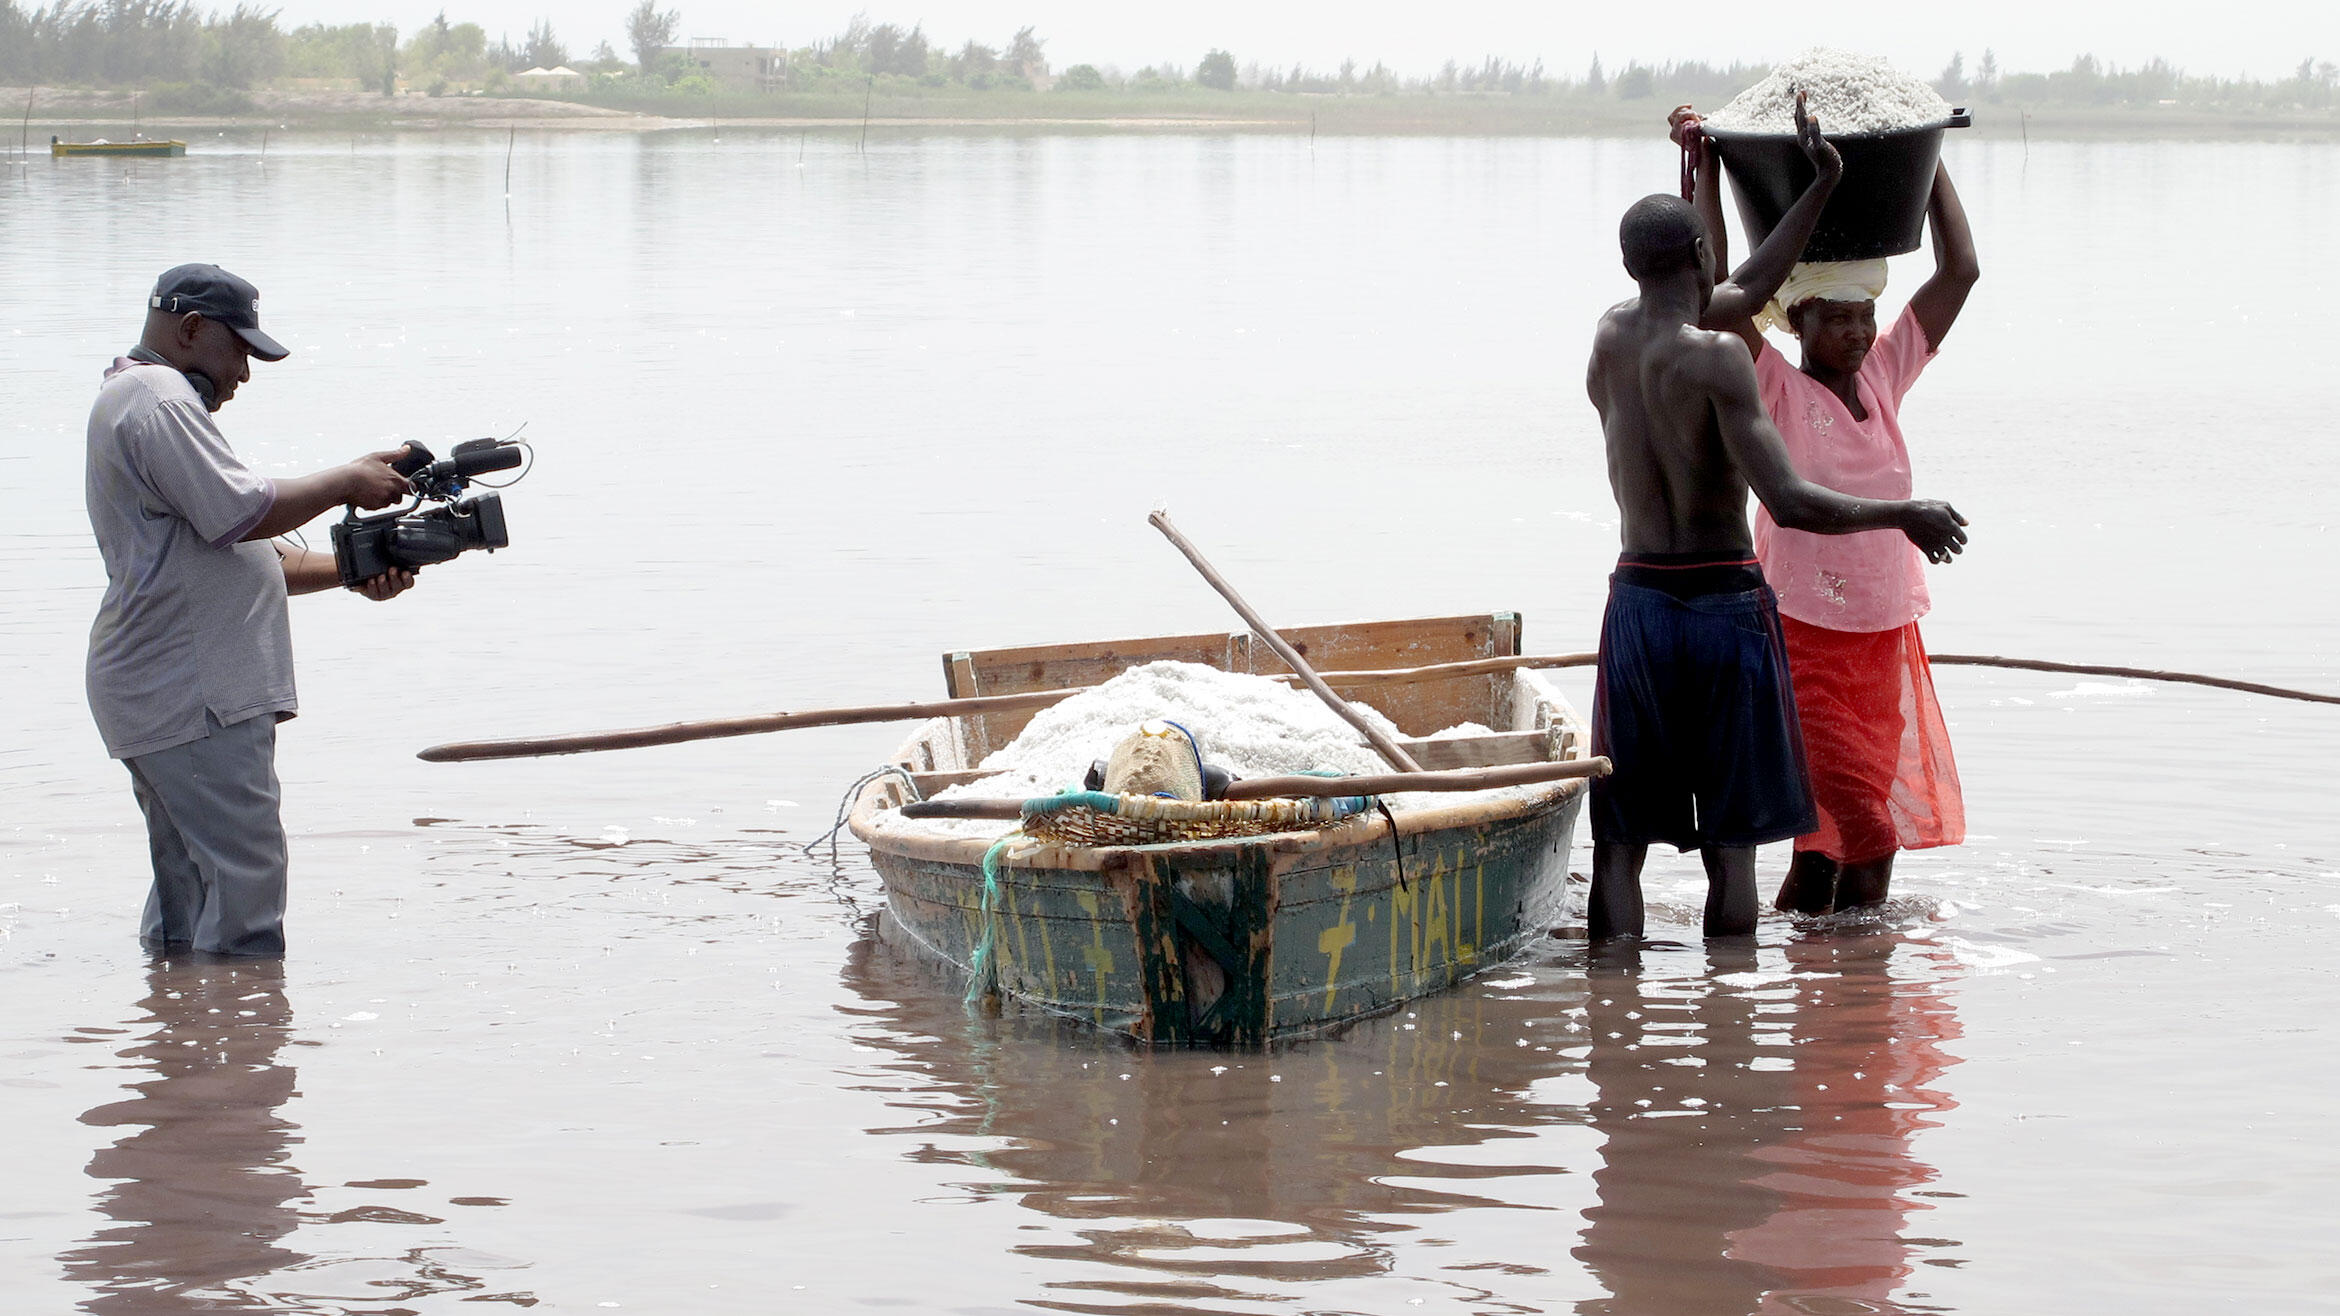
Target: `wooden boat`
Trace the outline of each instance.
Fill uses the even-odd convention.
[[[1507,958],[1549,929],[1564,900],[1570,842],[1588,789],[1584,779],[1443,797],[1436,807],[1359,814],[1314,829],[1228,839],[1103,846],[1021,839],[1006,847],[988,900],[984,864],[991,840],[900,813],[906,801],[982,776],[971,767],[1014,738],[1033,714],[1030,710],[933,719],[919,728],[852,802],[848,826],[868,847],[887,890],[891,926],[926,953],[970,972],[982,961],[982,988],[1149,1042],[1255,1044],[1308,1035],[1438,990]],[[1586,726],[1543,672],[1495,662],[1493,671],[1427,674],[1411,669],[1519,655],[1519,619],[1507,614],[1305,628],[1283,633],[1344,697],[1373,706],[1394,720],[1422,768],[1441,769],[1586,758]],[[947,692],[957,698],[1092,686],[1143,662],[1175,658],[1239,672],[1282,674],[1286,667],[1248,632],[946,654]],[[1468,721],[1498,730],[1481,736],[1419,739]]]
[[[186,153],[186,142],[179,140],[158,140],[142,138],[127,142],[114,142],[102,140],[87,142],[66,142],[52,136],[51,151],[53,157],[81,156],[126,157],[183,157]]]

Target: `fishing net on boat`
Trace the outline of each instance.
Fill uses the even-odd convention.
[[[1179,841],[1235,838],[1324,828],[1369,808],[1366,796],[1232,801],[1189,801],[1083,790],[1026,802],[1022,814],[1022,832],[1046,840],[1083,845],[1139,845]]]

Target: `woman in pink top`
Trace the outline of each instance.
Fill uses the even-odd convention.
[[[1960,843],[1964,836],[1963,799],[1917,621],[1929,608],[1922,558],[1903,535],[1875,532],[1826,537],[1783,528],[1757,512],[1756,551],[1778,601],[1821,826],[1795,842],[1795,856],[1775,903],[1782,910],[1816,913],[1883,902],[1897,851]],[[1800,475],[1843,493],[1876,498],[1911,497],[1911,466],[1897,417],[1901,400],[1948,334],[1980,274],[1970,227],[1946,169],[1937,164],[1927,213],[1936,268],[1889,330],[1878,332],[1875,299],[1883,291],[1885,261],[1810,263],[1792,269],[1763,317],[1799,339],[1802,361],[1794,365],[1770,344],[1753,318],[1702,327],[1738,332],[1749,345],[1765,405]],[[1718,270],[1726,269],[1718,171],[1700,136],[1696,196]],[[1690,135],[1698,119],[1684,106],[1672,118],[1678,141]]]

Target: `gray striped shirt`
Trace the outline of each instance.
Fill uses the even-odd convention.
[[[109,371],[90,415],[85,499],[109,580],[90,637],[86,680],[91,708],[110,755],[124,759],[194,741],[205,736],[207,711],[225,726],[265,714],[289,718],[297,708],[283,572],[277,552],[268,541],[241,542],[275,505],[275,485],[239,460],[185,378],[177,370],[121,359]]]

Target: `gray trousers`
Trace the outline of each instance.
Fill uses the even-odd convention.
[[[141,922],[141,939],[158,948],[184,946],[212,953],[275,956],[284,952],[282,924],[288,888],[288,846],[279,811],[280,789],[274,766],[276,717],[267,713],[223,728],[213,719],[203,739],[125,760],[147,827],[154,880]]]

